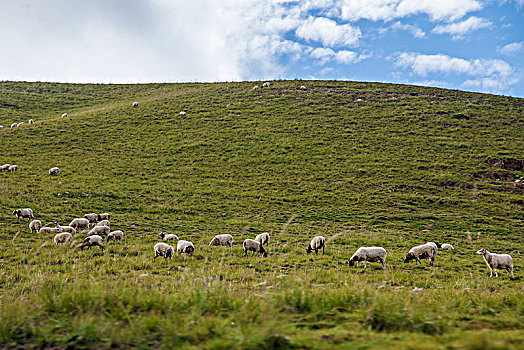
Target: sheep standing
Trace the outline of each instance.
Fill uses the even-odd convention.
[[[262,87],[265,88],[269,88],[270,87],[270,83],[268,82],[266,82],[262,84]]]
[[[181,111],[180,113],[179,111],[179,116],[185,116],[186,114],[186,112],[185,111]]]
[[[57,222],[55,222],[55,226],[58,230],[60,232],[67,232],[72,234],[76,234],[76,230],[73,227],[69,226],[62,226]]]
[[[506,269],[509,275],[513,278],[513,261],[511,256],[507,254],[503,254],[491,253],[484,248],[482,248],[475,253],[479,255],[483,255],[484,260],[490,269],[490,278],[493,274],[493,269],[495,272],[495,277],[498,277],[497,268]]]
[[[84,229],[86,230],[89,229],[89,220],[84,218],[74,218],[69,225],[79,231],[79,230]]]
[[[43,227],[39,229],[38,233],[41,234],[46,234],[57,233],[59,232],[57,228],[47,227]]]
[[[382,262],[382,268],[385,269],[386,254],[387,254],[385,249],[381,247],[360,247],[352,256],[348,261],[348,264],[353,267],[356,261],[358,268],[358,262],[364,261],[364,268],[368,268],[366,262]]]
[[[60,243],[63,243],[70,242],[72,238],[72,236],[71,234],[67,232],[62,232],[64,233],[59,233],[55,235],[53,240],[56,246],[57,245]]]
[[[263,232],[255,237],[255,241],[257,241],[261,243],[263,245],[268,245],[268,244],[270,240],[270,236],[268,232]]]
[[[450,244],[442,244],[441,247],[441,249],[446,250],[454,250],[454,247]]]
[[[40,220],[34,220],[30,222],[29,226],[31,233],[38,233],[38,232],[43,226]]]
[[[300,90],[306,90],[306,87],[302,85],[301,87],[300,85]]]
[[[133,102],[132,106],[134,107],[138,107],[139,103],[138,105],[138,102],[134,101],[136,102]]]
[[[256,85],[251,89],[253,90],[257,90],[260,88],[258,87],[260,86]]]
[[[98,235],[103,234],[108,235],[110,232],[110,227],[106,226],[94,226],[88,233],[88,235]]]
[[[10,164],[5,164],[1,166],[0,169],[1,171],[8,170],[10,166]]]
[[[13,211],[13,216],[14,214],[17,218],[17,220],[20,220],[20,218],[25,218],[34,219],[34,217],[33,210],[29,208],[22,208]]]
[[[64,118],[68,117],[68,114],[67,113],[63,113],[61,117]]]
[[[25,125],[25,122],[21,122],[17,124],[17,127],[21,127]]]
[[[221,234],[213,237],[213,238],[209,244],[209,246],[230,246],[232,249],[233,243],[233,236],[229,234]]]
[[[103,213],[101,214],[97,214],[97,219],[98,221],[105,220],[109,220],[110,215],[107,213]]]
[[[245,252],[244,257],[246,257],[248,251],[253,251],[252,256],[254,256],[255,252],[257,252],[259,256],[261,253],[263,257],[267,257],[267,252],[265,251],[263,246],[261,242],[251,239],[246,239],[243,243],[243,247]]]
[[[84,217],[86,219],[90,222],[88,223],[96,223],[98,219],[98,214],[94,213],[88,213],[90,214],[85,214]]]
[[[417,262],[421,263],[420,259],[430,259],[430,265],[433,266],[434,264],[434,260],[437,254],[437,250],[434,244],[429,244],[427,243],[423,245],[416,246],[410,249],[405,259],[404,258],[404,263],[407,263],[412,260],[416,260]]]
[[[16,128],[18,125],[18,123],[14,122],[16,123],[11,124],[10,128],[11,127],[12,128]]]
[[[192,242],[184,240],[179,240],[177,244],[177,254],[182,253],[192,256],[195,250],[195,248]]]
[[[167,234],[166,236],[166,232],[160,232],[159,235],[161,239],[166,241],[173,240],[179,240],[178,236],[177,236],[173,234]]]
[[[94,225],[96,226],[106,226],[110,227],[110,223],[109,220],[103,220],[99,221],[99,222]]]
[[[3,130],[4,126],[2,125],[0,125],[0,130]]]
[[[57,167],[52,167],[54,168],[49,169],[49,175],[58,175],[60,171],[61,170]]]
[[[121,245],[123,237],[123,232],[120,230],[115,230],[117,231],[110,232],[107,237],[107,241],[109,242],[111,240],[118,240]]]
[[[307,248],[306,247],[306,251],[308,254],[314,250],[315,250],[316,255],[318,255],[318,250],[322,249],[322,253],[324,254],[324,250],[326,243],[326,239],[322,236],[315,236],[310,242]]]
[[[154,259],[155,258],[159,256],[163,256],[165,258],[171,258],[174,254],[174,250],[173,246],[167,244],[162,242],[158,242],[160,243],[155,244],[154,249],[155,255]]]
[[[98,235],[91,235],[87,237],[86,237],[82,243],[77,247],[82,250],[86,247],[90,248],[93,246],[99,246],[102,251],[103,249],[103,238]]]
[[[30,124],[34,124],[34,120],[32,119],[31,119],[27,122]]]
[[[16,165],[11,165],[8,169],[8,171],[12,172],[16,172],[18,170],[18,166]]]

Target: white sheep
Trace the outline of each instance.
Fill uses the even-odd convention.
[[[21,127],[25,125],[25,122],[21,122],[17,124],[17,127]]]
[[[270,236],[268,232],[264,232],[262,233],[261,233],[255,237],[255,241],[257,241],[261,243],[263,246],[264,244],[266,245],[268,244],[270,240]]]
[[[1,166],[0,169],[1,171],[8,170],[10,166],[10,164],[5,164]]]
[[[258,241],[251,239],[246,239],[243,243],[243,247],[245,252],[244,256],[247,256],[247,251],[252,251],[252,257],[257,251],[258,255],[262,254],[263,257],[267,257],[267,253],[264,248],[262,244]]]
[[[47,227],[43,227],[37,232],[40,234],[46,234],[57,233],[59,232],[57,228]]]
[[[18,221],[21,218],[26,218],[33,219],[34,217],[33,210],[29,208],[22,208],[13,211],[13,215],[16,215]]]
[[[110,223],[109,220],[103,220],[99,221],[99,222],[94,225],[96,226],[106,226],[110,227]]]
[[[511,256],[507,254],[503,254],[491,253],[484,248],[482,248],[475,253],[479,255],[483,255],[484,260],[490,269],[490,278],[493,274],[493,269],[495,272],[495,277],[498,277],[497,268],[506,269],[509,275],[513,278],[513,261]]]
[[[300,86],[301,91],[302,90],[306,90],[306,87],[302,85],[303,86]]]
[[[185,111],[181,111],[180,113],[179,111],[179,116],[185,116],[186,114],[186,112]]]
[[[11,124],[11,126],[9,127],[14,128],[18,126],[18,123],[14,122],[16,123]]]
[[[3,130],[4,126],[2,125],[0,125],[0,130]]]
[[[178,236],[177,236],[173,234],[167,234],[166,236],[166,232],[160,232],[159,235],[161,239],[166,241],[173,240],[179,240]]]
[[[61,117],[64,118],[68,117],[68,114],[67,113],[63,113]]]
[[[43,226],[40,220],[34,220],[29,223],[30,232],[33,233],[37,233]]]
[[[322,249],[322,253],[324,254],[324,250],[326,243],[326,239],[322,236],[315,236],[309,243],[307,249],[306,247],[306,252],[309,253],[313,251],[313,249],[318,256],[318,250]]]
[[[32,119],[31,119],[27,122],[30,124],[34,124],[34,120]]]
[[[86,219],[90,222],[88,223],[96,223],[98,219],[98,214],[94,213],[88,213],[90,214],[85,214],[84,217]]]
[[[78,248],[83,250],[85,246],[90,248],[93,246],[99,246],[102,251],[103,249],[103,238],[98,235],[91,235],[87,237],[86,237],[82,243],[82,244],[79,245]]]
[[[442,244],[441,247],[441,249],[446,250],[454,250],[454,247],[450,244]]]
[[[230,246],[232,249],[233,243],[233,236],[229,234],[221,234],[214,236],[212,240],[210,241],[209,246]]]
[[[94,226],[88,233],[88,235],[93,235],[104,234],[106,235],[110,233],[110,227],[106,226]]]
[[[433,246],[437,251],[438,254],[438,249],[442,248],[441,247],[441,244],[438,242],[428,242],[425,244],[429,244]]]
[[[136,102],[133,102],[132,106],[135,107],[137,107],[139,105],[138,102],[134,101]]]
[[[58,230],[60,232],[67,232],[72,234],[76,234],[76,230],[73,227],[69,226],[62,226],[57,222],[55,222],[55,226]]]
[[[191,256],[193,255],[195,249],[193,243],[189,241],[183,240],[179,240],[177,244],[177,254],[182,253],[184,253]]]
[[[158,242],[160,243],[155,244],[154,249],[155,255],[154,259],[155,258],[159,256],[163,256],[165,258],[171,258],[174,254],[174,250],[173,246],[167,244],[162,242]]]
[[[60,171],[61,170],[57,167],[52,167],[54,168],[49,169],[49,175],[58,175]]]
[[[101,213],[103,214],[99,214],[97,215],[97,219],[98,221],[105,220],[109,220],[109,214],[107,213]]]
[[[417,262],[421,263],[420,259],[430,259],[430,263],[431,267],[434,264],[434,260],[437,254],[436,244],[426,244],[428,243],[422,245],[416,246],[410,249],[405,259],[404,258],[404,263],[407,263],[412,260],[416,260]]]
[[[355,262],[357,263],[357,268],[359,262],[364,261],[364,268],[367,268],[367,262],[382,262],[382,268],[385,269],[386,254],[387,254],[385,249],[381,247],[361,247],[357,249],[357,250],[348,261],[349,266],[354,266]]]
[[[53,240],[56,246],[57,245],[60,243],[63,243],[70,242],[72,238],[72,236],[71,234],[67,232],[62,232],[64,233],[59,233],[55,235]]]
[[[263,88],[270,87],[270,83],[268,82],[266,82],[262,84],[262,86]]]
[[[11,165],[8,169],[8,171],[12,172],[16,172],[18,170],[18,166],[16,165]]]
[[[260,88],[258,87],[260,86],[256,85],[251,89],[253,90],[257,90]]]
[[[117,230],[109,233],[107,237],[107,241],[114,240],[118,240],[121,245],[123,237],[123,233],[121,230]]]
[[[89,229],[89,220],[84,218],[76,218],[72,220],[69,225],[77,230],[84,229]]]

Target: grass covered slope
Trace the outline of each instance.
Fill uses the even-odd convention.
[[[400,85],[321,81],[275,81],[269,89],[251,90],[253,83],[117,85],[91,85],[0,83],[0,125],[34,118],[34,125],[0,131],[0,163],[18,164],[18,173],[0,172],[0,301],[0,345],[5,346],[104,347],[117,346],[221,348],[332,348],[349,346],[436,348],[517,348],[524,341],[522,288],[523,214],[524,100],[505,97]],[[11,215],[13,209],[28,206],[42,222],[67,222],[88,212],[110,212],[112,228],[124,231],[124,244],[111,244],[107,250],[78,251],[66,245],[55,247],[50,236],[34,235]],[[197,251],[192,258],[175,257],[173,261],[153,260],[153,247],[161,230],[194,242]],[[410,247],[429,241],[451,243],[456,250],[439,252],[434,267],[401,263]],[[371,262],[365,270],[344,264],[358,246],[383,246],[388,252],[386,272]],[[514,280],[501,270],[499,279],[488,279],[488,268],[475,251],[483,247],[492,252],[512,254],[515,266]],[[267,259],[242,258],[241,241],[264,231],[273,231]],[[304,248],[315,234],[331,238],[324,256],[306,256]],[[207,246],[213,235],[228,232],[236,238],[233,249]],[[59,166],[60,176],[49,177],[48,168]],[[87,235],[75,235],[77,244]]]

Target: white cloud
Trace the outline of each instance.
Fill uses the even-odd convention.
[[[524,42],[514,42],[503,46],[500,50],[499,48],[499,52],[505,55],[512,55],[517,53],[523,50],[524,48]]]
[[[316,48],[310,51],[310,56],[316,60],[318,64],[323,65],[330,61],[334,61],[341,64],[347,64],[356,63],[360,61],[369,57],[364,55],[359,56],[358,54],[352,51],[345,50],[335,51],[329,48]]]
[[[397,21],[390,27],[394,30],[405,30],[411,32],[413,36],[417,38],[421,38],[425,37],[425,32],[421,29],[419,27],[407,24],[401,24],[401,23]]]
[[[492,26],[492,24],[489,20],[472,16],[472,17],[460,22],[443,25],[439,25],[434,28],[431,32],[438,34],[450,34],[453,39],[460,39],[464,37],[468,33],[480,29],[484,28],[488,28]]]
[[[347,24],[339,25],[333,20],[321,17],[310,17],[301,23],[296,30],[297,37],[310,41],[314,41],[321,42],[324,46],[328,46],[332,47],[337,46],[357,46],[362,35],[360,29]]]

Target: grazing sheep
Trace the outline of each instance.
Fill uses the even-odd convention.
[[[96,226],[106,226],[110,227],[110,223],[109,220],[103,220],[99,221],[99,222],[94,225]]]
[[[186,112],[185,111],[181,111],[180,113],[179,111],[179,116],[185,116],[186,114]]]
[[[110,233],[110,227],[106,226],[94,226],[88,233],[88,235],[103,234],[107,235],[108,234]]]
[[[96,223],[98,219],[98,214],[94,213],[88,213],[90,214],[85,214],[84,217],[86,219],[90,222],[88,223]]]
[[[138,102],[134,101],[136,102],[133,102],[132,106],[135,107],[137,107],[139,105]]]
[[[67,113],[63,113],[62,116],[62,118],[64,118],[68,117],[68,114]]]
[[[64,233],[59,233],[55,235],[53,240],[56,246],[57,245],[60,243],[63,243],[70,242],[72,238],[72,236],[71,234],[67,232],[62,232]]]
[[[446,250],[452,250],[455,248],[450,244],[442,244],[441,247],[441,249]]]
[[[69,225],[77,230],[84,229],[89,229],[89,220],[84,218],[76,218],[72,220]]]
[[[440,245],[439,242],[428,242],[425,244],[429,244],[435,247],[435,250],[436,248],[438,253],[438,249],[442,248],[441,247],[441,243]]]
[[[2,125],[0,125],[0,130],[3,130],[4,126]]]
[[[103,238],[98,235],[91,235],[87,237],[86,237],[82,243],[77,247],[82,250],[86,247],[99,246],[102,251],[103,249]]]
[[[107,237],[107,241],[114,240],[118,240],[121,245],[123,237],[123,232],[120,230],[115,230],[117,231],[110,232]]]
[[[233,236],[229,234],[221,234],[214,236],[214,237],[209,244],[209,246],[230,246],[232,249],[233,243]]]
[[[154,249],[155,255],[154,259],[155,258],[159,256],[163,256],[165,258],[171,258],[174,254],[174,250],[173,246],[167,244],[162,242],[158,242],[160,243],[155,244]]]
[[[195,249],[193,243],[189,241],[183,240],[179,240],[177,244],[177,254],[182,253],[188,254],[188,255],[192,256],[194,252]]]
[[[324,250],[326,243],[326,239],[322,236],[315,236],[310,242],[307,248],[306,247],[306,251],[308,254],[314,250],[315,250],[316,255],[318,255],[318,250],[322,249],[323,254],[324,254]]]
[[[386,254],[387,254],[385,249],[381,247],[360,247],[353,255],[348,261],[349,266],[354,266],[355,262],[357,263],[357,268],[359,262],[364,261],[364,268],[367,268],[366,262],[382,262],[382,268],[385,269]]]
[[[27,122],[30,124],[34,124],[34,120],[32,119],[31,119]]]
[[[58,175],[60,171],[61,170],[57,167],[52,167],[54,168],[49,169],[49,175]]]
[[[18,125],[18,123],[14,122],[16,123],[11,124],[10,128],[16,128]]]
[[[76,234],[76,230],[73,227],[69,226],[62,226],[57,222],[55,222],[55,226],[58,230],[60,232],[67,232],[72,234]]]
[[[254,256],[255,252],[257,252],[259,256],[261,253],[263,257],[267,257],[267,253],[264,249],[263,245],[258,241],[251,239],[246,239],[243,243],[243,247],[245,252],[244,256],[246,257],[248,251],[253,251],[252,256]]]
[[[105,220],[109,220],[109,214],[107,213],[101,213],[103,214],[99,214],[97,215],[97,219],[98,221]]]
[[[258,87],[260,86],[256,85],[251,89],[253,90],[257,90],[260,88]]]
[[[263,245],[265,244],[266,246],[269,242],[270,238],[270,236],[268,232],[263,232],[255,237],[255,241],[257,241],[261,243]]]
[[[436,244],[424,244],[422,245],[416,246],[410,249],[405,259],[404,258],[404,263],[407,263],[412,260],[416,260],[417,262],[421,263],[420,259],[430,259],[430,265],[433,266],[435,258],[437,254]]]
[[[179,240],[178,236],[177,236],[173,234],[167,234],[166,236],[166,232],[160,232],[159,235],[161,239],[166,241],[171,240]]]
[[[33,233],[38,233],[38,232],[43,226],[40,220],[34,220],[29,223],[30,232]]]
[[[268,82],[266,82],[262,84],[262,86],[263,88],[270,87],[270,83]]]
[[[513,278],[513,261],[511,256],[507,254],[503,254],[491,253],[484,248],[482,248],[475,253],[479,255],[483,255],[484,260],[490,269],[490,278],[493,274],[493,269],[495,272],[495,277],[498,277],[497,268],[506,269],[509,275]]]
[[[300,86],[301,91],[302,90],[306,90],[306,87],[302,85],[303,86]]]
[[[40,234],[44,234],[57,233],[59,232],[57,228],[47,227],[43,227],[37,232]]]
[[[14,210],[12,214],[17,216],[17,220],[20,220],[20,218],[27,218],[34,219],[33,210],[29,208],[22,208],[20,209]]]
[[[10,164],[5,164],[1,166],[0,169],[1,171],[8,170],[10,166]]]
[[[21,122],[17,124],[17,127],[21,127],[25,125],[25,122]]]
[[[16,165],[11,165],[8,169],[8,171],[12,172],[16,172],[18,168],[18,166]]]

